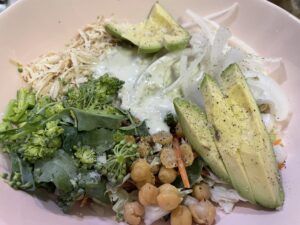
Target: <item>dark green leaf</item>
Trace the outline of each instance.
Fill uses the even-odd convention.
[[[145,121],[142,122],[137,124],[132,124],[126,127],[121,127],[120,130],[123,131],[124,134],[128,135],[145,136],[149,135],[148,127],[146,125]]]
[[[34,191],[35,189],[35,183],[33,178],[32,169],[30,165],[26,162],[20,159],[20,158],[16,153],[12,152],[11,154],[10,152],[10,157],[12,170],[12,174],[16,173],[20,173],[21,175],[21,180],[22,186],[21,184],[18,188],[28,191]]]
[[[124,116],[118,115],[99,114],[87,112],[82,110],[71,108],[73,109],[71,109],[75,116],[77,121],[77,127],[78,131],[90,131],[99,128],[117,129],[121,126],[121,122],[124,120]]]
[[[69,126],[65,126],[64,129],[65,130],[64,135],[63,148],[67,151],[72,151],[73,147],[76,146],[83,146],[87,145],[93,148],[97,153],[101,153],[112,148],[114,144],[113,135],[113,131],[111,130],[106,129],[102,128],[93,130],[92,131],[82,132],[78,132],[76,128]]]
[[[197,157],[194,161],[192,165],[191,166],[186,168],[190,184],[192,186],[194,185],[201,175],[202,170],[204,165],[204,163],[200,157]],[[178,188],[183,188],[184,186],[182,182],[182,180],[180,176],[179,175],[173,183],[174,186]]]
[[[52,159],[45,160],[39,161],[35,164],[34,175],[35,180],[37,183],[46,182],[50,182],[54,183],[56,187],[59,192],[65,193],[69,192],[73,190],[73,186],[71,181],[76,175],[76,168],[75,163],[72,157],[68,154],[62,150],[58,150]]]

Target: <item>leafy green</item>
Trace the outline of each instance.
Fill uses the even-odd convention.
[[[145,136],[149,135],[148,127],[146,125],[145,121],[138,123],[134,123],[128,126],[124,127],[120,127],[120,132],[121,130],[124,134],[129,135],[141,136]]]
[[[83,146],[87,145],[91,147],[99,154],[104,152],[110,149],[114,146],[113,133],[113,131],[108,129],[101,128],[90,131],[82,132],[78,132],[78,131],[75,127],[69,126],[65,126],[64,129],[63,144],[63,148],[67,151],[72,151],[73,146]]]
[[[11,154],[10,152],[11,168],[12,172],[8,180],[11,186],[16,189],[19,189],[27,191],[34,191],[35,189],[35,184],[32,173],[32,167],[26,162],[22,160],[21,159],[17,154],[17,153],[12,152]]]
[[[169,113],[165,116],[164,121],[171,129],[174,129],[176,127],[177,123],[178,122],[176,117],[173,115],[175,114]]]
[[[49,182],[54,183],[58,192],[65,193],[71,192],[73,190],[73,186],[71,181],[77,174],[77,170],[74,159],[68,154],[62,150],[58,150],[52,159],[44,160],[39,161],[35,163],[34,174],[34,178],[37,183],[45,183]]]
[[[79,174],[79,186],[85,190],[85,194],[87,198],[88,197],[106,204],[110,203],[110,200],[107,193],[106,192],[106,181],[100,178],[100,174],[95,171],[90,171],[92,172],[87,172]]]
[[[124,116],[120,115],[112,115],[101,113],[92,113],[85,111],[77,109],[72,108],[71,110],[74,115],[76,119],[77,124],[76,126],[79,132],[80,131],[90,131],[99,128],[118,129],[121,125],[122,121],[125,119]]]
[[[201,173],[204,165],[204,161],[199,157],[196,157],[192,165],[186,168],[186,169],[188,176],[191,187],[192,186],[199,181],[200,176],[201,178]],[[182,180],[180,176],[179,175],[173,183],[174,186],[178,188],[184,188],[184,186],[182,182]]]

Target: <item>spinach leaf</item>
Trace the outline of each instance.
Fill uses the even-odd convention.
[[[113,135],[113,131],[108,129],[101,128],[90,131],[84,132],[78,132],[76,128],[69,126],[65,126],[64,129],[63,144],[63,148],[67,151],[72,151],[73,146],[83,146],[87,145],[93,148],[97,153],[101,153],[108,150],[112,148],[114,144]]]
[[[10,155],[11,164],[12,174],[18,173],[22,176],[20,177],[21,185],[18,185],[18,188],[23,190],[30,191],[34,191],[35,189],[35,184],[32,173],[32,169],[30,165],[26,162],[20,159],[20,157],[15,152],[11,152]]]
[[[76,118],[78,131],[90,131],[99,128],[117,129],[121,126],[121,122],[125,119],[125,117],[121,115],[111,115],[99,113],[98,114],[84,111],[79,109],[71,108],[71,110]]]
[[[38,161],[35,165],[34,172],[34,178],[37,183],[44,183],[51,182],[55,184],[57,190],[62,193],[66,193],[73,190],[73,186],[71,180],[75,177],[77,173],[75,163],[72,157],[63,150],[58,150],[53,158],[45,160]]]
[[[186,168],[188,177],[189,179],[190,185],[192,186],[198,181],[202,171],[204,164],[203,160],[199,157],[197,157],[194,161],[192,165]],[[179,175],[173,183],[174,186],[178,188],[183,188],[184,186],[182,182],[182,180],[180,176]]]
[[[98,172],[94,171],[90,171],[88,172],[86,171],[79,174],[79,187],[84,189],[85,190],[85,194],[87,197],[95,199],[101,202],[106,204],[110,203],[110,200],[108,195],[106,192],[106,185],[107,181],[102,179],[100,174]]]

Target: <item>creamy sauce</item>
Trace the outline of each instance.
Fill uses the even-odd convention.
[[[174,97],[180,96],[180,91],[176,89],[169,93],[165,94],[162,93],[163,89],[172,83],[177,77],[178,72],[175,65],[173,67],[174,62],[178,58],[179,54],[169,54],[157,60],[151,57],[146,58],[137,54],[136,50],[118,47],[113,49],[101,58],[99,65],[97,67],[95,76],[98,77],[106,73],[110,74],[126,82],[120,92],[120,97],[122,101],[121,108],[128,110],[135,116],[141,120],[145,120],[151,135],[159,131],[169,131],[169,127],[164,122],[164,118],[168,112],[174,113],[173,100]]]

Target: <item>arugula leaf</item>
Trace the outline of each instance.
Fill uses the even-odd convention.
[[[195,157],[193,164],[190,166],[186,168],[186,169],[188,176],[191,187],[192,186],[198,181],[202,171],[204,164],[203,160],[199,157],[197,157],[196,159]],[[182,182],[182,180],[180,176],[179,175],[173,183],[174,186],[178,188],[184,188],[184,186]]]
[[[62,150],[58,150],[52,159],[38,161],[35,165],[34,172],[34,178],[37,183],[45,183],[50,182],[54,183],[59,193],[65,193],[69,192],[73,190],[73,186],[71,180],[75,177],[77,173],[74,159],[68,154]]]

